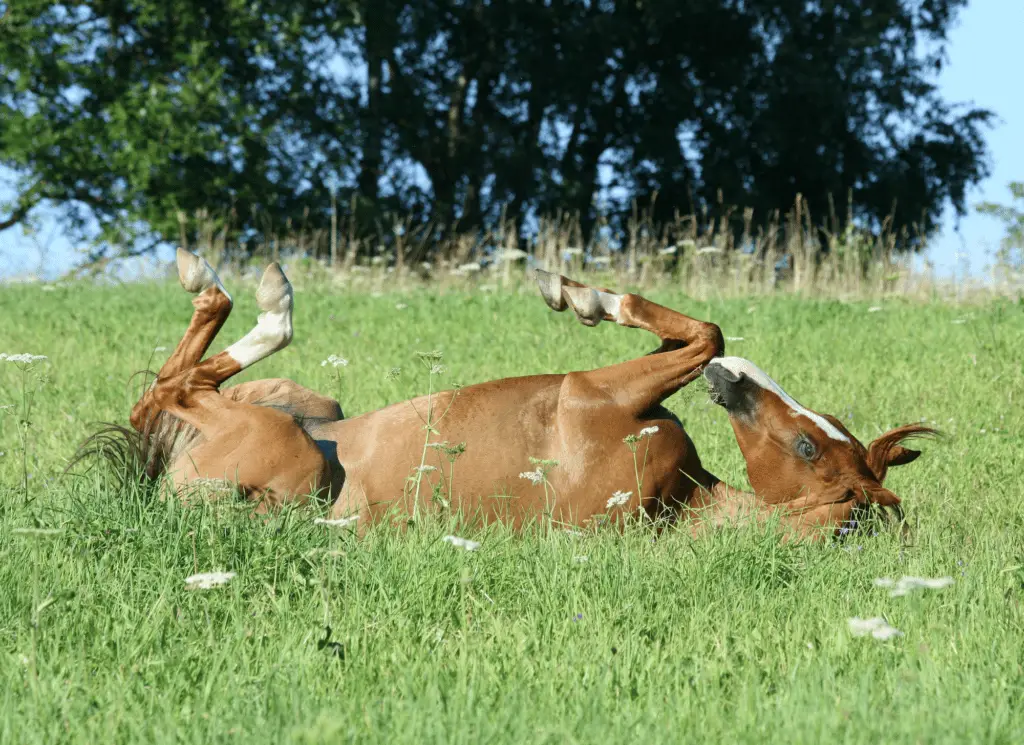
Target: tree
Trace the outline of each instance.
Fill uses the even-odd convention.
[[[979,204],[976,208],[979,213],[991,216],[1002,222],[1006,232],[1000,244],[997,260],[1000,265],[1018,273],[1024,272],[1024,182],[1013,182],[1009,184],[1012,200],[1010,206],[987,202]]]
[[[387,233],[395,222],[472,230],[493,225],[503,213],[526,225],[542,214],[577,213],[587,234],[600,216],[622,225],[637,205],[666,223],[679,211],[723,220],[733,205],[748,207],[761,222],[801,197],[814,217],[841,232],[850,219],[861,230],[902,230],[902,248],[913,248],[934,229],[947,203],[963,214],[966,190],[988,174],[983,133],[991,114],[943,101],[935,86],[948,30],[967,0],[356,0],[341,5],[323,0],[219,0],[215,3],[100,0],[61,5],[25,0],[0,37],[0,162],[20,172],[22,192],[5,221],[20,219],[42,198],[64,205],[73,223],[83,205],[111,235],[141,229],[169,239],[179,230],[176,214],[204,208],[231,218],[239,237],[257,239],[289,221],[325,224],[334,188],[344,204],[354,204],[361,231]],[[833,206],[850,200],[850,214]]]
[[[0,38],[0,162],[20,175],[18,199],[0,225],[4,229],[26,218],[33,207],[46,199],[59,206],[70,228],[80,232],[95,219],[105,242],[132,246],[140,236],[151,240],[190,238],[178,217],[204,210],[244,237],[267,226],[259,222],[316,219],[324,210],[326,183],[344,155],[333,78],[322,68],[333,49],[321,40],[333,38],[350,19],[334,3],[224,0],[218,2],[98,0],[59,3],[25,0],[7,9]]]
[[[381,75],[366,104],[350,99],[376,127],[366,133],[375,143],[389,142],[389,158],[422,166],[428,184],[414,195],[440,223],[493,221],[504,207],[515,217],[566,210],[593,221],[595,197],[601,196],[611,217],[624,218],[636,202],[654,209],[655,219],[670,220],[675,211],[707,210],[710,219],[722,217],[730,204],[752,207],[762,218],[801,197],[814,215],[833,218],[841,231],[848,215],[832,205],[851,201],[853,218],[862,229],[906,228],[904,247],[912,247],[934,230],[946,203],[964,213],[966,189],[988,175],[982,132],[990,112],[952,105],[939,97],[934,80],[943,63],[946,32],[966,0],[756,0],[740,3],[707,0],[581,1],[426,0],[415,3],[368,4],[363,55]]]

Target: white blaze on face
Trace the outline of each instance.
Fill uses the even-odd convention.
[[[752,382],[775,395],[797,415],[805,417],[814,422],[829,438],[840,441],[849,442],[849,438],[830,422],[818,414],[805,408],[788,394],[772,379],[762,370],[753,363],[740,357],[722,357],[713,359],[712,364],[718,364],[736,375],[744,375]]]

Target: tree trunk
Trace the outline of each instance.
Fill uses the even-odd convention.
[[[367,102],[363,118],[362,158],[358,182],[358,190],[365,199],[375,204],[378,198],[379,182],[382,157],[382,147],[384,123],[381,117],[381,81],[384,56],[381,48],[382,42],[382,33],[379,0],[367,0],[365,10],[365,46],[364,55],[366,60],[368,73],[367,82]]]

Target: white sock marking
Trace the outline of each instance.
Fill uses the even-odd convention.
[[[256,326],[242,339],[228,347],[225,351],[244,369],[284,347],[291,338],[292,333],[291,310],[281,312],[266,312],[259,315]]]
[[[775,394],[794,412],[811,420],[830,438],[839,441],[849,442],[849,438],[830,422],[818,414],[807,409],[790,396],[772,379],[762,370],[753,363],[740,357],[720,357],[714,359],[711,364],[719,364],[736,375],[742,374],[764,389]]]
[[[599,301],[603,310],[613,318],[617,324],[621,321],[619,316],[621,301],[621,296],[615,294],[598,291]]]

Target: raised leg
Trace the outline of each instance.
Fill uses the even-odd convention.
[[[592,288],[559,275],[537,271],[537,280],[546,302],[553,310],[560,311],[570,308],[584,325],[595,326],[602,321],[611,321],[623,326],[644,329],[658,336],[663,341],[655,354],[581,374],[587,385],[596,387],[625,407],[638,413],[656,406],[701,374],[705,365],[713,358],[724,354],[724,340],[718,325],[699,321],[634,294],[621,295],[605,289]]]
[[[185,333],[173,352],[162,366],[153,385],[160,380],[172,377],[199,363],[232,310],[232,300],[212,268],[204,259],[179,247],[176,259],[179,280],[183,288],[196,296],[192,302],[194,309],[193,316]],[[130,422],[137,431],[142,432],[151,426],[159,409],[153,406],[152,386],[139,400],[131,413]]]
[[[257,304],[261,311],[255,327],[240,340],[214,356],[168,377],[159,377],[151,392],[154,403],[160,410],[166,410],[186,422],[198,426],[191,421],[188,400],[206,391],[219,396],[219,387],[229,378],[288,345],[292,337],[292,287],[275,261],[266,269],[256,293]]]
[[[321,452],[291,414],[268,405],[255,405],[244,401],[248,389],[236,390],[237,395],[222,395],[219,388],[228,378],[287,345],[292,337],[292,288],[275,262],[265,272],[257,293],[257,303],[262,312],[254,329],[223,352],[169,377],[159,379],[151,392],[155,406],[198,430],[203,440],[171,464],[170,473],[180,492],[189,482],[213,480],[233,482],[266,506],[329,486],[330,470]],[[263,393],[273,394],[272,386]]]

